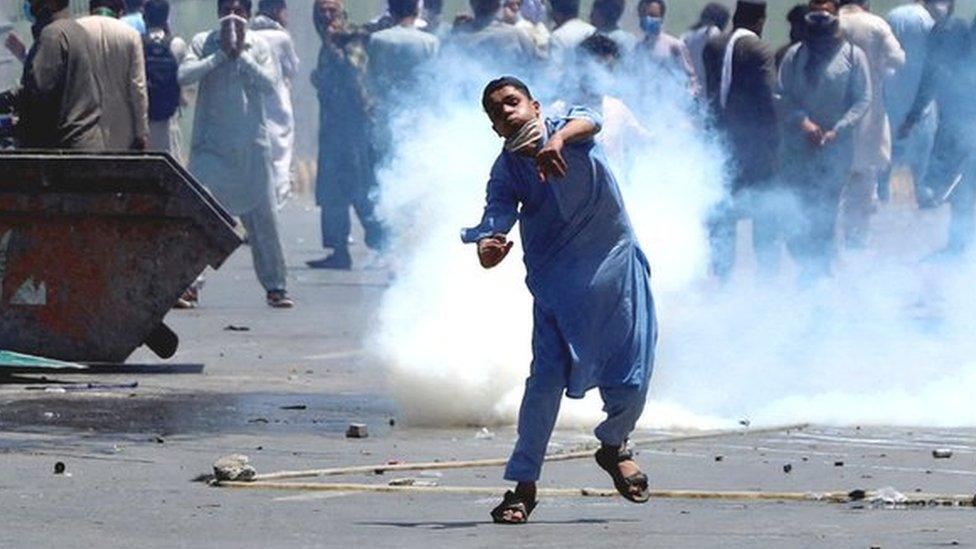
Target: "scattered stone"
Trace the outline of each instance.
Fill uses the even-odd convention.
[[[493,439],[495,435],[491,430],[486,427],[482,427],[475,435],[474,438],[479,439]]]
[[[724,456],[720,455],[716,455],[715,457],[714,455],[714,461],[717,462],[721,462],[724,460]]]
[[[844,466],[844,462],[842,461],[835,461],[834,464],[835,467],[842,467]]]
[[[849,492],[848,497],[853,501],[858,501],[866,499],[866,491],[861,489],[857,489]]]
[[[803,456],[802,458],[801,456],[801,461],[805,462],[809,461],[809,458],[805,456]]]
[[[390,427],[394,427],[396,423],[396,421],[394,418],[390,418],[389,421],[389,425]]]
[[[251,480],[256,474],[256,470],[249,463],[249,457],[241,454],[234,454],[222,457],[215,461],[213,465],[214,476],[219,481]]]
[[[224,331],[241,332],[246,332],[250,331],[250,328],[246,326],[236,325],[227,325],[224,329]]]
[[[792,473],[791,472],[793,468],[791,464],[785,464],[783,467],[783,472],[786,474]]]
[[[751,425],[751,421],[747,419],[743,419],[738,421],[739,424],[745,427],[749,427]]]
[[[59,475],[61,475],[65,473],[66,465],[62,462],[59,461],[55,463],[54,468],[54,474]]]
[[[393,486],[403,486],[426,487],[434,487],[438,486],[438,482],[417,479],[408,477],[409,478],[399,478],[389,481],[388,485]]]
[[[261,417],[256,417],[258,418],[253,418],[248,420],[248,423],[256,424],[257,423],[261,423],[265,424],[269,423],[269,420],[265,418]]]
[[[305,410],[307,409],[307,405],[303,404],[297,404],[295,405],[291,405],[281,406],[280,409],[285,410]]]
[[[348,426],[346,433],[346,438],[368,438],[367,425],[360,423],[353,423]]]
[[[159,444],[161,444],[165,443],[165,439],[163,437],[159,436],[155,436],[153,439],[153,441]]]
[[[944,449],[936,449],[932,451],[933,458],[938,459],[947,459],[952,458],[953,454],[952,450],[942,448]]]
[[[431,478],[443,478],[443,473],[436,471],[422,471],[418,473],[418,477]]]

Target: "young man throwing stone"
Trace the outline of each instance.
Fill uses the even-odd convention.
[[[518,441],[506,469],[505,478],[518,484],[491,513],[495,523],[525,523],[536,505],[536,485],[563,394],[581,399],[589,389],[599,388],[607,417],[594,431],[602,445],[595,455],[598,465],[609,473],[617,490],[630,501],[641,503],[648,501],[648,481],[627,449],[627,440],[643,410],[653,363],[656,326],[648,263],[633,232],[619,189],[594,136],[601,128],[600,116],[586,108],[574,107],[564,118],[542,119],[540,106],[524,83],[514,77],[504,77],[488,83],[481,101],[496,133],[505,140],[504,149],[493,166],[487,188],[487,203],[481,224],[462,233],[464,243],[477,243],[479,260],[485,269],[498,265],[513,247],[505,236],[519,220],[528,287],[534,299],[533,359],[519,415]]]

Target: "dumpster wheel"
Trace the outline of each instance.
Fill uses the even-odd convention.
[[[179,341],[178,335],[163,323],[160,323],[146,339],[143,343],[159,357],[165,359],[171,358],[175,353],[178,347]]]

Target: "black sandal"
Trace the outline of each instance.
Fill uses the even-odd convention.
[[[491,516],[494,522],[498,524],[523,524],[527,522],[529,517],[536,506],[538,502],[534,501],[530,502],[523,499],[512,491],[507,491],[501,503],[491,511]],[[521,520],[513,520],[505,518],[505,512],[519,512],[522,516]]]
[[[650,498],[649,479],[642,471],[626,477],[620,472],[618,464],[624,461],[633,460],[633,454],[625,445],[618,447],[603,445],[596,452],[594,457],[599,466],[609,474],[613,481],[615,489],[626,499],[635,503],[646,503]],[[633,494],[630,489],[636,486],[642,489],[638,494]]]

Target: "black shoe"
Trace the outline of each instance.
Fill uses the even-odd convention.
[[[309,268],[316,269],[350,270],[352,262],[348,250],[335,250],[332,254],[325,258],[316,260],[307,261],[306,264]]]

